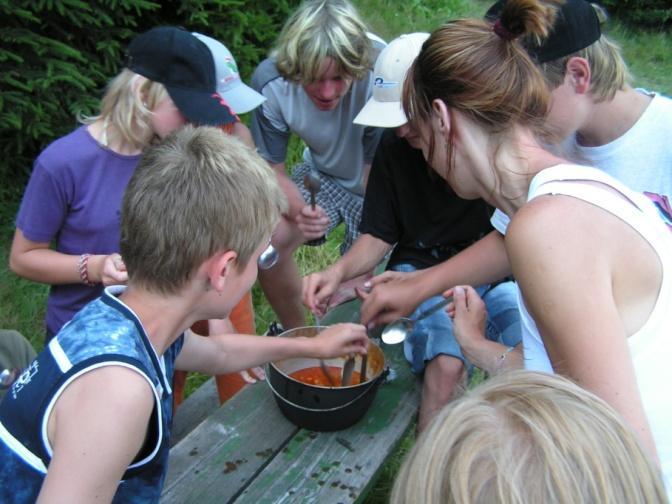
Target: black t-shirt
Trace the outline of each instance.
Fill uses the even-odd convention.
[[[396,136],[391,128],[384,133],[378,146],[372,166],[365,196],[360,231],[369,234],[390,244],[395,244],[388,266],[407,262],[418,268],[430,267],[446,260],[491,231],[490,218],[493,209],[482,200],[465,200],[458,197],[446,182],[427,165],[421,151],[410,146],[407,141]]]

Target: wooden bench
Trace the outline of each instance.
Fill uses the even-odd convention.
[[[263,383],[248,386],[220,407],[209,405],[193,413],[187,399],[176,415],[175,433],[182,438],[171,449],[169,467],[161,503],[249,503],[296,502],[343,503],[360,501],[373,484],[380,469],[394,451],[415,419],[420,395],[419,383],[404,358],[402,345],[384,347],[387,362],[395,377],[380,386],[376,397],[368,412],[356,425],[338,432],[314,432],[299,428],[290,422],[282,415],[268,386]],[[340,320],[352,320],[353,313],[360,308],[355,300],[339,307],[325,317],[324,324],[330,324]],[[216,399],[214,384],[206,385],[214,390],[201,392],[206,398],[209,393]],[[193,399],[191,404],[208,404],[202,399]],[[197,425],[188,433],[189,423]],[[205,419],[198,423],[199,416]]]

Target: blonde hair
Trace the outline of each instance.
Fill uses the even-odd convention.
[[[391,500],[392,504],[411,503],[435,504],[444,503],[562,503],[603,502],[636,504],[667,502],[661,476],[646,455],[635,437],[612,408],[596,396],[560,376],[526,371],[515,371],[492,378],[445,407],[422,435],[405,461],[395,482]]]
[[[373,51],[371,41],[367,35],[366,26],[353,6],[345,0],[313,0],[305,2],[293,13],[285,24],[279,36],[272,56],[276,58],[276,66],[281,75],[287,79],[305,84],[318,80],[325,58],[333,58],[339,74],[357,80],[362,79],[373,64]]]
[[[614,98],[617,91],[622,90],[631,83],[631,76],[621,53],[619,45],[603,33],[598,40],[589,46],[575,53],[540,65],[543,74],[552,90],[563,84],[565,78],[567,63],[570,58],[579,57],[587,60],[591,70],[591,80],[590,93],[594,98],[596,102],[608,101]],[[607,16],[603,8],[595,4],[591,4],[595,10],[601,25],[606,24]]]
[[[120,137],[123,142],[142,151],[154,140],[154,134],[148,119],[156,106],[165,98],[169,96],[167,90],[162,84],[148,79],[128,69],[124,68],[119,74],[108,83],[105,93],[101,101],[100,114],[93,116],[81,116],[77,119],[84,124],[90,124],[99,120],[104,121],[107,126],[111,126]]]
[[[148,149],[128,184],[123,201],[121,225],[121,253],[127,268],[130,281],[149,290],[167,294],[175,293],[189,281],[193,272],[206,260],[219,251],[230,250],[237,252],[237,265],[244,268],[253,253],[264,241],[269,239],[282,213],[287,208],[287,201],[270,166],[254,151],[238,140],[213,127],[195,128],[188,126],[170,135],[162,142]]]
[[[432,101],[439,98],[451,109],[458,111],[485,129],[495,143],[510,131],[514,125],[522,125],[538,133],[546,134],[545,120],[550,104],[550,93],[543,77],[517,38],[528,35],[543,40],[548,34],[555,18],[557,2],[542,3],[532,0],[509,0],[503,8],[500,21],[513,38],[505,38],[494,32],[492,22],[475,19],[461,19],[446,23],[431,34],[411,68],[404,85],[403,106],[409,120],[417,128],[419,122],[427,122],[432,115]],[[451,128],[448,146],[449,171],[454,165],[454,128]],[[433,156],[434,144],[432,135],[429,144],[429,161]],[[499,146],[495,145],[492,157]]]

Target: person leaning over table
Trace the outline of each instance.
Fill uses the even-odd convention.
[[[419,129],[424,142],[423,153],[431,165],[462,198],[483,198],[512,219],[505,236],[506,253],[518,286],[525,368],[564,374],[609,403],[635,432],[651,459],[660,463],[669,493],[672,489],[672,396],[659,386],[672,380],[668,357],[672,349],[669,329],[672,319],[672,221],[646,196],[634,191],[599,169],[574,164],[544,148],[545,120],[552,100],[543,76],[518,39],[527,35],[543,39],[551,31],[557,10],[553,4],[531,0],[509,0],[495,22],[472,19],[450,21],[431,34],[414,63],[405,82],[403,106],[411,124]],[[465,308],[472,309],[469,296]]]
[[[225,317],[256,279],[260,254],[268,247],[272,233],[287,202],[270,167],[252,150],[215,127],[186,127],[167,137],[161,144],[148,148],[129,182],[121,210],[121,249],[128,271],[128,286],[108,286],[101,297],[85,306],[49,343],[27,371],[15,382],[0,406],[0,503],[52,502],[107,502],[158,503],[167,468],[172,414],[172,374],[175,369],[220,374],[240,370],[272,360],[294,357],[328,358],[351,353],[366,354],[367,338],[363,325],[337,324],[313,338],[266,338],[250,335],[222,335],[198,336],[188,329],[197,320]],[[199,194],[201,204],[194,204],[193,194]]]
[[[302,3],[284,25],[271,56],[258,66],[252,77],[252,86],[268,99],[253,114],[251,129],[254,140],[261,156],[271,164],[289,201],[289,210],[282,220],[273,238],[273,243],[280,253],[280,260],[276,267],[260,274],[260,282],[266,296],[285,329],[305,325],[305,314],[301,299],[301,281],[293,255],[296,248],[305,242],[321,238],[341,222],[346,224],[345,238],[340,251],[344,254],[356,238],[368,172],[381,130],[353,124],[353,120],[371,95],[373,62],[384,43],[369,32],[354,7],[345,0],[309,0]],[[285,167],[289,138],[294,132],[306,145],[302,162],[294,167],[291,179],[286,173]],[[321,188],[317,195],[317,205],[314,210],[306,202],[310,196],[303,183],[304,176],[311,172],[320,179]]]
[[[10,253],[9,266],[17,275],[51,285],[46,312],[47,341],[87,303],[101,295],[104,286],[125,283],[127,274],[119,252],[119,212],[124,190],[145,148],[186,123],[220,125],[233,134],[240,134],[241,124],[223,98],[216,93],[215,68],[208,47],[190,33],[180,28],[166,26],[154,28],[136,36],[130,43],[125,68],[108,84],[98,116],[83,118],[84,125],[50,144],[37,158],[16,219],[16,230]]]
[[[333,266],[304,278],[303,301],[310,309],[322,316],[341,283],[371,270],[391,251],[387,268],[395,271],[416,271],[436,264],[450,257],[492,230],[489,220],[492,209],[481,199],[469,201],[459,198],[445,181],[430,169],[422,155],[420,135],[408,122],[401,106],[401,92],[405,75],[429,33],[412,33],[395,38],[381,51],[374,68],[374,94],[354,120],[362,125],[388,128],[378,146],[369,177],[360,224],[360,235],[350,249]],[[416,324],[404,345],[405,354],[415,373],[423,376],[423,386],[417,430],[423,430],[440,408],[453,398],[465,376],[466,361],[453,334],[451,318],[443,310]],[[515,287],[511,281],[496,286],[484,285],[477,287],[488,305],[488,337],[510,346],[520,342],[520,321],[517,308]],[[423,302],[412,316],[436,303],[442,297],[434,296]]]
[[[629,72],[617,45],[601,31],[602,12],[584,0],[567,0],[561,5],[552,33],[538,45],[531,39],[524,39],[524,45],[541,71],[551,91],[552,102],[546,125],[557,138],[563,139],[562,149],[569,158],[597,167],[620,180],[636,191],[647,191],[668,196],[672,194],[672,144],[668,141],[672,134],[672,100],[657,93],[631,88]],[[435,267],[414,273],[387,272],[371,280],[372,293],[362,304],[362,319],[364,323],[385,323],[410,313],[426,298],[463,283],[474,285],[496,281],[512,273],[505,251],[503,235],[509,218],[497,210],[493,217],[494,231],[461,253]],[[477,365],[484,367],[520,365],[520,348],[506,355],[508,347],[484,344],[484,356]],[[506,2],[496,2],[485,16],[491,18],[501,11]],[[480,359],[472,353],[469,358]]]

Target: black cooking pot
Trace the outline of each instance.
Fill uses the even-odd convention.
[[[267,371],[267,381],[283,414],[289,420],[300,427],[315,431],[331,431],[344,429],[354,424],[365,414],[372,402],[379,386],[388,373],[383,352],[375,343],[369,342],[366,376],[366,382],[345,387],[332,387],[307,384],[292,378],[290,374],[303,369],[319,366],[319,360],[312,358],[292,358],[269,363]],[[312,326],[292,329],[276,337],[295,337],[299,336],[312,337],[325,328]],[[328,367],[343,367],[346,358],[324,359]],[[355,358],[354,370],[358,372],[361,368],[361,355]]]

